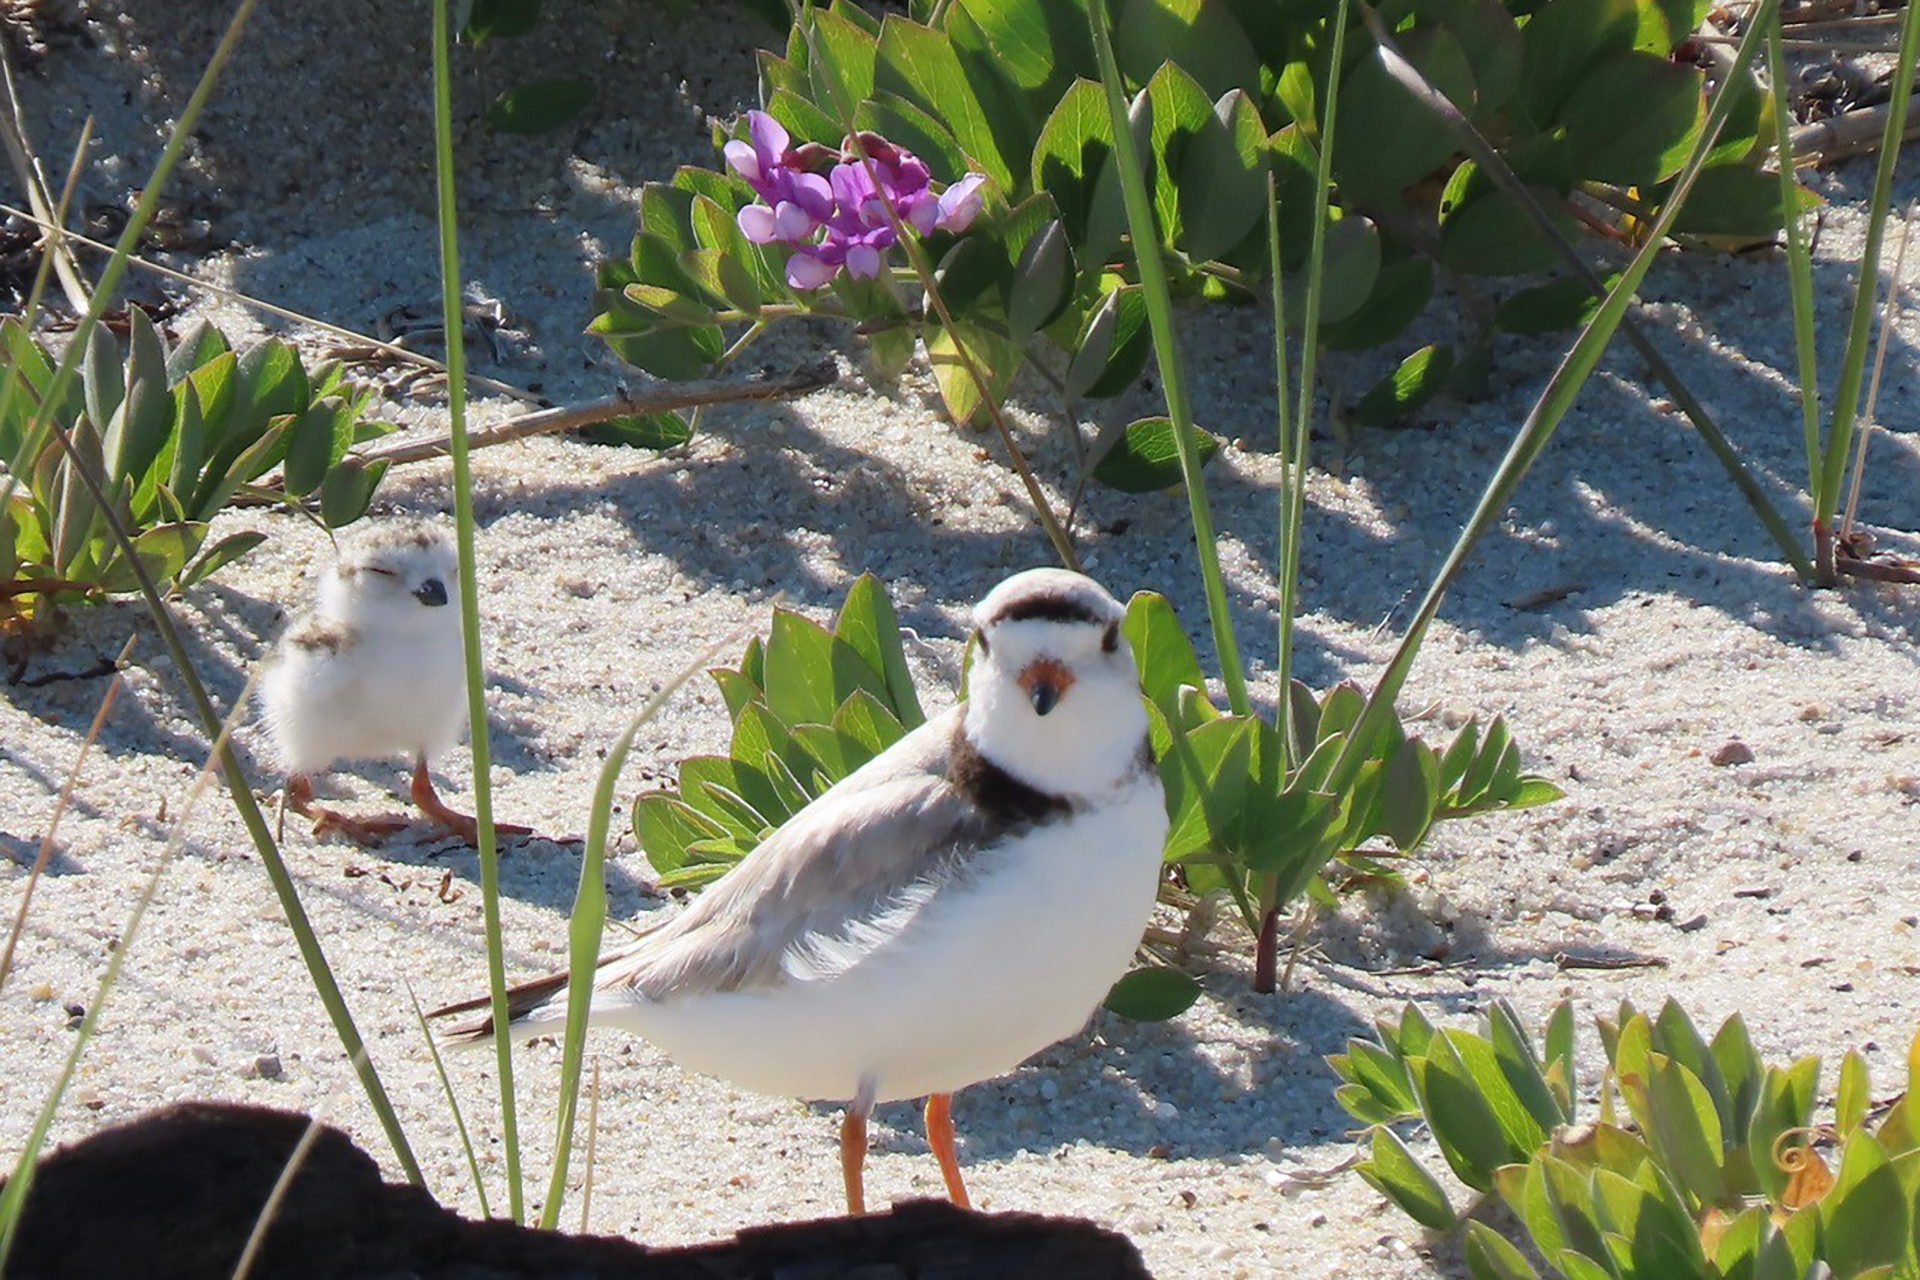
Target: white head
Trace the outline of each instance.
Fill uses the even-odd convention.
[[[1120,629],[1124,608],[1102,586],[1085,576],[1060,569],[1034,569],[1007,578],[974,608],[976,649],[969,676],[965,727],[969,738],[985,758],[1026,784],[1051,795],[1082,797],[1100,794],[1135,773],[1142,755],[1147,728],[1133,655]]]
[[[443,528],[427,522],[392,522],[369,527],[342,543],[336,562],[321,581],[319,611],[321,615],[361,630],[433,631],[448,627],[458,632],[457,567],[453,545]]]

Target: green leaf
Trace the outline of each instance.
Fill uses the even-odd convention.
[[[126,384],[123,358],[113,331],[105,324],[96,324],[90,334],[82,366],[82,381],[85,411],[97,430],[104,430],[114,420],[125,397]]]
[[[291,422],[289,443],[283,466],[284,491],[291,497],[302,498],[317,489],[324,481],[332,458],[337,419],[351,416],[344,402],[336,397],[328,397],[315,403]]]
[[[986,415],[989,400],[996,405],[1003,401],[1021,364],[1019,348],[980,323],[956,316],[952,329],[930,319],[923,330],[923,341],[935,380],[953,423],[963,426]],[[976,370],[986,382],[985,394],[973,375]],[[962,357],[962,346],[973,368]]]
[[[1672,229],[1676,233],[1746,238],[1772,242],[1784,225],[1782,194],[1778,176],[1743,164],[1719,164],[1702,171],[1684,205],[1676,215]],[[1804,187],[1796,187],[1795,217],[1818,207],[1820,198]]]
[[[1466,1225],[1464,1252],[1469,1272],[1474,1280],[1538,1280],[1538,1274],[1517,1247],[1482,1222],[1470,1219]]]
[[[1076,80],[1061,97],[1042,128],[1030,163],[1030,182],[1034,188],[1050,194],[1074,243],[1081,243],[1085,236],[1094,183],[1111,153],[1111,131],[1100,86],[1087,80]]]
[[[1084,11],[1079,4],[1035,4],[1030,0],[958,0],[958,4],[973,21],[993,54],[997,68],[1011,85],[1045,103],[1058,100],[1070,77],[1096,74],[1096,64]]]
[[[918,727],[925,720],[905,657],[898,618],[878,577],[864,572],[851,586],[834,625],[834,636],[852,649],[880,679],[887,697],[883,700],[898,721],[908,728]]]
[[[1447,1050],[1432,1057],[1410,1058],[1409,1067],[1432,1131],[1446,1161],[1460,1180],[1478,1192],[1491,1189],[1493,1170],[1512,1161],[1512,1154],[1494,1115],[1457,1054]],[[1437,1038],[1433,1043],[1437,1049],[1445,1042]]]
[[[633,815],[636,838],[657,873],[667,873],[687,864],[687,846],[695,841],[713,839],[724,833],[721,826],[669,792],[656,791],[638,797],[634,802]]]
[[[1205,689],[1205,678],[1194,649],[1167,598],[1151,591],[1140,591],[1129,600],[1122,623],[1122,631],[1131,648],[1139,672],[1142,691],[1169,716],[1176,714],[1181,686]]]
[[[322,520],[329,528],[336,529],[350,525],[365,515],[375,491],[389,464],[383,460],[369,466],[350,454],[329,472],[320,489],[320,511]]]
[[[1261,67],[1247,34],[1228,8],[1215,0],[1125,0],[1114,23],[1116,58],[1124,76],[1136,85],[1145,84],[1168,62],[1176,64],[1198,81],[1210,101],[1236,87],[1257,94],[1261,88]]]
[[[1599,300],[1584,280],[1576,277],[1566,277],[1523,290],[1503,301],[1495,311],[1494,324],[1499,330],[1518,335],[1531,336],[1577,328],[1588,322],[1598,309]],[[1605,282],[1610,289],[1614,280]]]
[[[1376,57],[1365,57],[1342,79],[1338,133],[1334,146],[1333,166],[1342,197],[1358,204],[1399,204],[1403,189],[1438,170],[1458,148],[1450,124],[1414,97]],[[1402,34],[1396,41],[1405,57],[1466,116],[1475,112],[1474,75],[1460,43],[1443,27],[1422,27]]]
[[[1401,419],[1412,413],[1445,388],[1454,366],[1452,347],[1446,344],[1429,344],[1406,357],[1391,375],[1381,380],[1363,396],[1355,410],[1355,418],[1364,425],[1377,426]]]
[[[1647,1088],[1647,1104],[1652,1122],[1649,1135],[1653,1147],[1683,1187],[1702,1205],[1714,1203],[1722,1194],[1722,1133],[1712,1097],[1694,1073],[1675,1061],[1654,1056]]]
[[[815,43],[808,67],[808,75],[814,87],[814,99],[830,108],[838,101],[857,103],[872,96],[875,90],[875,69],[878,51],[876,37],[849,17],[849,10],[814,7],[810,12],[811,32]],[[829,75],[837,81],[838,96],[827,80]]]
[[[855,111],[855,123],[859,128],[879,133],[890,141],[911,151],[925,163],[933,179],[945,183],[957,181],[970,171],[968,158],[945,125],[914,103],[894,93],[880,93],[859,104]]]
[[[1534,122],[1542,125],[1554,119],[1559,108],[1588,69],[1609,55],[1633,49],[1639,21],[1635,0],[1549,0],[1533,14],[1523,29],[1522,103]]]
[[[1133,970],[1116,982],[1102,1003],[1108,1010],[1131,1021],[1155,1022],[1168,1020],[1186,1011],[1198,999],[1200,988],[1193,978],[1180,970],[1168,967],[1153,966]]]
[[[1498,189],[1469,161],[1461,164],[1449,180],[1440,205],[1440,264],[1468,274],[1498,276],[1537,272],[1559,263],[1558,251],[1545,240],[1527,212],[1507,193]],[[1578,233],[1570,214],[1565,212],[1563,196],[1547,187],[1532,186],[1529,190],[1571,240]]]
[[[1355,314],[1371,296],[1381,269],[1382,253],[1378,230],[1369,218],[1349,215],[1330,225],[1325,236],[1320,323],[1324,326],[1340,322]],[[1286,277],[1284,298],[1288,328],[1297,330],[1304,322],[1306,295],[1305,266]]]
[[[636,415],[622,415],[588,424],[580,432],[582,439],[598,444],[662,451],[686,444],[691,439],[692,429],[688,421],[677,412],[664,411],[659,413]]]
[[[1836,1096],[1834,1125],[1840,1140],[1845,1141],[1848,1135],[1863,1122],[1871,1103],[1866,1063],[1857,1050],[1849,1050],[1842,1059]]]
[[[1797,1061],[1789,1069],[1767,1068],[1762,1082],[1759,1099],[1748,1132],[1748,1147],[1755,1180],[1762,1191],[1778,1206],[1785,1191],[1790,1176],[1774,1160],[1776,1144],[1783,1133],[1807,1126],[1810,1122],[1818,1085],[1819,1059],[1809,1055]]]
[[[1092,475],[1103,484],[1123,492],[1142,493],[1167,489],[1181,482],[1179,452],[1171,420],[1163,415],[1135,420],[1127,426],[1123,434],[1093,468]],[[1195,442],[1200,460],[1204,465],[1219,449],[1218,438],[1203,430],[1196,430]]]
[[[1111,291],[1082,331],[1065,378],[1064,396],[1069,402],[1087,398],[1107,398],[1121,394],[1137,380],[1145,366],[1151,338],[1145,301],[1137,286],[1125,286]]]
[[[1425,308],[1433,293],[1434,273],[1430,259],[1408,253],[1392,261],[1382,261],[1371,290],[1360,308],[1343,320],[1321,327],[1321,344],[1332,350],[1360,350],[1380,346],[1402,333]]]
[[[1267,133],[1252,99],[1243,90],[1233,89],[1218,99],[1181,156],[1177,169],[1179,245],[1195,263],[1221,257],[1245,240],[1260,218],[1265,202]]]
[[[1583,175],[1609,182],[1644,185],[1670,178],[1683,167],[1704,120],[1706,108],[1699,71],[1648,53],[1633,51],[1614,55],[1593,67],[1573,90],[1558,112]]]
[[[1490,1041],[1498,1067],[1509,1086],[1543,1133],[1549,1134],[1569,1121],[1567,1110],[1555,1095],[1533,1047],[1513,1010],[1503,999],[1495,1002],[1488,1012]]]
[[[1401,852],[1412,852],[1422,842],[1434,818],[1438,799],[1438,764],[1430,748],[1416,739],[1407,739],[1389,756],[1383,779],[1382,804],[1383,830]]]
[[[1057,219],[1050,222],[1027,241],[1016,265],[1012,287],[1007,303],[1009,337],[1017,344],[1023,344],[1035,333],[1056,319],[1071,299],[1074,268],[1065,230],[1061,222]]]
[[[141,533],[133,539],[134,552],[153,580],[163,588],[172,582],[198,550],[208,528],[204,523],[190,522],[157,526]],[[110,593],[129,593],[139,589],[138,578],[123,553],[118,553],[99,581],[100,590]]]
[[[1435,1231],[1450,1231],[1456,1224],[1455,1215],[1444,1190],[1436,1178],[1418,1162],[1400,1139],[1385,1127],[1376,1127],[1372,1134],[1371,1157],[1356,1166],[1356,1172],[1417,1222]]]
[[[1004,192],[1012,188],[1011,170],[1001,152],[990,117],[946,35],[889,13],[882,24],[875,81],[877,88],[895,92],[945,122],[972,164]]]
[[[504,92],[494,100],[485,113],[484,120],[495,132],[518,135],[531,135],[552,131],[568,123],[583,112],[592,101],[596,91],[592,82],[578,79],[558,78],[526,82]]]
[[[818,624],[786,609],[775,609],[766,654],[766,686],[768,706],[783,724],[830,723],[840,702],[834,695],[833,635]]]
[[[220,569],[246,555],[266,540],[266,533],[249,531],[231,535],[205,549],[193,563],[180,575],[180,586],[189,588],[208,578]]]
[[[1857,1129],[1846,1140],[1833,1186],[1819,1202],[1819,1217],[1827,1261],[1835,1277],[1857,1277],[1872,1268],[1898,1263],[1912,1250],[1912,1206],[1897,1173],[1880,1144],[1868,1133]]]

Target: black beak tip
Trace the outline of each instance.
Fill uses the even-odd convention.
[[[1050,684],[1043,682],[1036,684],[1030,692],[1030,699],[1037,714],[1044,717],[1052,710],[1059,700],[1058,691]]]
[[[417,599],[424,605],[430,607],[445,606],[448,602],[448,596],[444,583],[435,577],[425,581],[414,593]]]

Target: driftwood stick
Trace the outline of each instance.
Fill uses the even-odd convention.
[[[1794,127],[1790,132],[1791,145],[1796,165],[1820,165],[1832,163],[1877,148],[1893,106],[1890,101],[1846,112],[1822,121]],[[1920,137],[1920,113],[1910,113],[1903,140],[1912,141]]]
[[[642,415],[728,402],[790,399],[835,383],[838,371],[830,359],[803,366],[784,375],[746,379],[719,379],[655,385],[633,393],[592,402],[529,413],[469,434],[469,447],[477,449],[538,435],[570,430],[624,415]],[[424,441],[408,442],[368,450],[358,455],[363,463],[387,462],[398,465],[446,455],[450,451],[451,435],[440,435]]]
[[[1836,557],[1834,568],[1838,574],[1887,582],[1920,585],[1920,566],[1880,560],[1856,559],[1842,555]]]

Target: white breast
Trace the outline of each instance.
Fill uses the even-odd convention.
[[[1039,1050],[1077,1032],[1129,963],[1144,930],[1157,892],[1166,822],[1161,789],[1150,776],[1098,808],[1031,831],[987,852],[965,880],[936,892],[901,932],[839,972],[752,992],[713,993],[659,1003],[597,997],[593,1021],[629,1028],[650,1040],[682,1065],[761,1093],[825,1101],[853,1099],[869,1079],[879,1102],[950,1092],[1006,1073]]]

